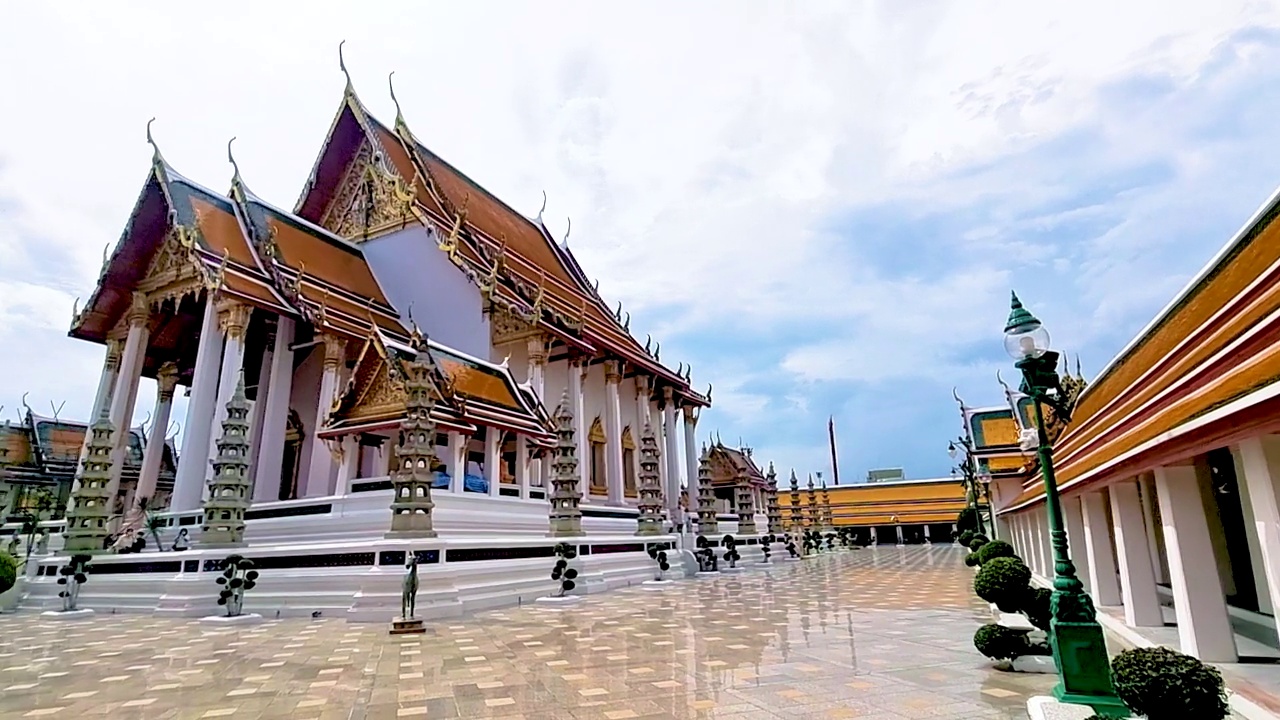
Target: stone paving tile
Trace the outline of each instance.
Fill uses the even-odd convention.
[[[659,590],[637,587],[587,597],[571,611],[513,608],[431,623],[425,635],[391,637],[383,625],[347,623],[338,619],[280,620],[242,628],[211,628],[192,621],[127,614],[72,623],[43,621],[34,612],[0,616],[0,717],[227,718],[369,719],[394,718],[525,720],[614,720],[668,718],[679,720],[878,719],[936,718],[953,720],[1023,718],[1026,697],[1049,691],[1053,677],[999,673],[971,647],[972,633],[990,614],[971,592],[972,571],[962,564],[963,550],[947,546],[855,550],[781,563],[736,575],[686,580]]]

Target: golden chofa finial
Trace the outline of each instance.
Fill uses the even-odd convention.
[[[346,87],[348,92],[353,91],[353,84],[349,73],[346,66],[343,51],[343,46],[345,43],[345,39],[340,41],[338,50],[339,54],[339,59],[340,69],[346,79]]]
[[[388,76],[388,85],[391,98],[396,108],[395,127],[398,131],[406,129],[407,125],[402,114],[401,107],[396,96],[392,79],[396,71],[391,71]]]
[[[242,186],[243,184],[239,168],[232,151],[232,145],[237,138],[234,136],[227,142],[227,159],[233,167],[233,175],[232,182],[233,188]]]
[[[153,163],[160,164],[164,162],[161,152],[153,137],[151,130],[151,127],[157,118],[153,117],[146,123],[146,142],[153,147]]]

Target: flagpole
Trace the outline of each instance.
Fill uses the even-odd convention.
[[[829,436],[832,466],[833,485],[839,485],[838,461],[837,456],[834,425],[834,416],[829,416]]]

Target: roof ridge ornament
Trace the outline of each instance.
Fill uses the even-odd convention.
[[[156,143],[152,134],[151,127],[157,118],[153,117],[146,123],[146,141],[153,149],[153,164],[165,164],[163,157],[157,143]]]
[[[388,85],[391,98],[396,109],[395,127],[398,132],[402,129],[407,130],[407,124],[402,113],[400,105],[396,96],[392,79],[395,73],[394,69],[388,76]]]
[[[227,143],[227,158],[233,168],[232,189],[234,193],[238,189],[243,197],[244,189],[244,185],[237,162],[234,157],[232,150],[232,146],[237,137],[233,136]]]
[[[563,249],[568,250],[569,246],[569,238],[571,231],[571,216],[566,218],[567,225],[565,234],[562,240],[561,245]]]
[[[542,217],[547,205],[547,194],[545,190],[543,190],[542,193],[543,202],[537,216],[537,220],[542,224]]]
[[[338,49],[340,70],[344,75],[346,79],[346,92],[354,95],[354,88],[352,80],[345,63],[343,51],[343,46],[346,42],[345,39],[340,41]]]

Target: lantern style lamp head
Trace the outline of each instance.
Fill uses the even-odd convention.
[[[1039,358],[1050,350],[1050,335],[1039,320],[1024,308],[1016,293],[1012,293],[1011,312],[1005,329],[1004,342],[1006,351],[1016,361]]]
[[[953,459],[957,456],[957,449],[954,442],[949,442],[948,451],[949,457]]]

